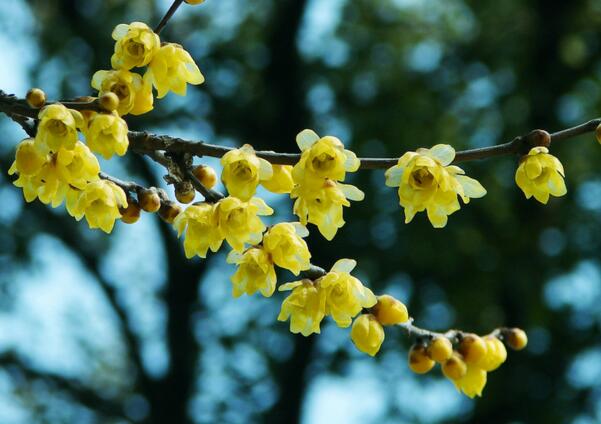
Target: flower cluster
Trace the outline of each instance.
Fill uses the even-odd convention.
[[[522,330],[516,328],[512,329],[506,329],[481,337],[475,334],[437,335],[419,341],[411,347],[408,357],[409,365],[412,371],[419,374],[428,373],[437,363],[441,364],[442,371],[445,377],[452,381],[457,389],[471,398],[481,395],[487,381],[487,373],[495,370],[506,360],[507,352],[503,340],[513,349],[520,350],[526,346],[527,342],[526,334]],[[455,340],[455,347],[451,340]]]
[[[204,78],[199,69],[189,54],[179,44],[169,43],[161,43],[159,36],[152,31],[146,24],[139,22],[134,22],[130,24],[118,24],[113,31],[112,37],[116,42],[111,60],[112,70],[100,70],[93,75],[91,84],[93,88],[99,91],[99,96],[108,93],[114,93],[118,99],[117,113],[122,116],[128,114],[139,115],[148,112],[153,109],[153,99],[152,86],[156,89],[158,98],[162,98],[170,91],[180,95],[186,95],[187,83],[196,85],[204,82]],[[148,67],[143,76],[131,71],[131,68]]]
[[[368,308],[375,305],[377,301],[375,295],[356,278],[350,275],[356,264],[355,260],[345,259],[338,260],[328,273],[314,281],[307,279],[284,284],[279,287],[279,291],[291,291],[290,295],[283,301],[278,320],[283,321],[290,319],[290,331],[294,333],[300,333],[305,336],[315,333],[320,333],[320,323],[326,315],[331,315],[337,325],[344,328],[350,326],[353,318],[364,308]]]
[[[68,109],[61,104],[52,104],[42,108],[39,114],[39,125],[35,139],[25,139],[18,145],[15,160],[9,170],[9,174],[18,176],[14,183],[17,187],[21,187],[27,202],[31,202],[37,198],[42,202],[57,207],[66,200],[67,211],[79,221],[85,216],[90,228],[99,228],[108,233],[112,230],[115,220],[121,217],[120,209],[127,206],[125,194],[122,189],[110,182],[99,180],[99,163],[90,148],[96,141],[92,138],[86,138],[87,145],[78,140],[78,131],[88,134],[89,129],[82,115],[77,111]]]
[[[294,212],[305,226],[308,222],[316,225],[323,236],[328,240],[332,240],[339,229],[344,225],[343,214],[343,206],[351,206],[348,200],[363,201],[364,193],[355,186],[342,184],[347,172],[354,172],[359,168],[360,162],[354,153],[345,149],[343,144],[338,138],[330,136],[320,137],[314,132],[310,130],[305,130],[297,135],[296,141],[302,153],[299,162],[293,167],[292,176],[294,187],[291,192],[291,198],[296,200],[294,204]]]

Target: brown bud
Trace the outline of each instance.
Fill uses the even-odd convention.
[[[121,219],[124,223],[132,224],[138,221],[140,217],[141,210],[138,202],[134,199],[128,196],[128,204],[126,208],[120,208],[120,212],[122,216]]]
[[[479,362],[487,353],[487,348],[486,344],[482,338],[475,334],[467,334],[460,340],[458,351],[463,357],[466,363],[475,364]]]
[[[39,108],[43,107],[46,101],[46,96],[44,91],[38,88],[32,88],[27,92],[26,96],[26,100],[29,106],[33,108]]]
[[[411,348],[408,356],[409,362],[409,366],[412,371],[418,374],[423,374],[428,372],[434,367],[435,363],[427,354],[426,347],[421,344],[414,344]]]
[[[533,147],[541,146],[544,147],[549,147],[551,143],[551,136],[546,130],[537,129],[532,131],[527,135],[528,145],[528,151]]]
[[[525,348],[527,344],[528,340],[526,333],[522,329],[516,328],[511,328],[504,332],[503,335],[508,346],[515,350],[521,350]]]
[[[182,210],[180,206],[174,202],[170,201],[166,201],[162,203],[158,213],[161,218],[166,222],[172,224],[174,220],[179,214]]]
[[[119,105],[119,98],[115,93],[111,92],[107,92],[98,98],[98,103],[101,109],[105,111],[110,112],[116,110]]]
[[[200,165],[195,167],[192,171],[193,173],[203,186],[209,189],[213,188],[217,182],[217,175],[215,171],[212,167],[204,165]]]
[[[141,189],[137,192],[139,204],[141,208],[145,211],[150,213],[157,212],[161,206],[161,200],[155,188],[151,188],[149,189]]]
[[[175,185],[175,196],[177,200],[181,203],[187,204],[191,203],[194,199],[196,195],[195,189],[192,184],[188,181],[184,181]]]

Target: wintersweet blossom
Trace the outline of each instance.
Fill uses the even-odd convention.
[[[204,83],[204,77],[188,52],[179,45],[174,43],[166,43],[158,50],[152,59],[144,76],[145,79],[157,89],[157,98],[162,98],[170,91],[182,96],[186,95],[187,87],[187,83],[195,85]]]
[[[276,285],[276,276],[274,266],[269,254],[263,248],[253,247],[242,253],[231,251],[228,255],[226,259],[228,263],[234,263],[238,265],[238,269],[231,278],[233,286],[233,296],[238,297],[243,294],[252,295],[259,290],[264,297],[269,297],[274,293]]]
[[[278,223],[269,229],[263,237],[263,246],[265,250],[271,257],[274,263],[278,266],[289,270],[297,276],[301,271],[309,269],[311,256],[306,243],[302,237],[306,237],[310,234],[304,225],[297,223]]]
[[[68,210],[74,217],[78,221],[85,217],[90,229],[99,228],[105,232],[110,233],[114,226],[115,221],[121,217],[119,209],[127,207],[127,201],[125,193],[120,187],[109,181],[101,180],[88,183],[82,191],[72,190],[69,191],[67,200]]]
[[[240,200],[247,201],[253,196],[260,181],[269,180],[273,173],[271,164],[265,160],[257,157],[254,150],[250,145],[246,144],[240,148],[231,150],[222,157],[221,162],[223,169],[221,177],[230,195],[239,198]]]
[[[112,38],[116,41],[113,55],[111,58],[111,64],[114,69],[120,69],[129,70],[134,67],[141,67],[149,64],[160,48],[160,40],[158,35],[154,33],[152,29],[145,24],[140,22],[133,22],[130,24],[120,24],[116,26],[112,33]]]
[[[283,302],[277,320],[282,321],[290,320],[290,331],[293,333],[300,333],[304,336],[308,336],[313,333],[320,334],[320,324],[325,315],[325,294],[313,281],[305,279],[305,280],[287,283],[279,287],[279,291],[291,291],[290,295]]]
[[[551,155],[546,147],[539,146],[531,149],[527,155],[522,158],[515,174],[515,181],[528,199],[534,196],[536,200],[544,204],[548,202],[550,194],[557,197],[565,195],[567,191],[564,179],[564,169],[561,163],[555,156]]]
[[[128,127],[126,122],[115,112],[111,113],[99,113],[94,115],[91,119],[85,132],[86,139],[86,143],[91,150],[102,155],[105,159],[109,159],[115,154],[122,156],[125,154],[129,145],[128,136]]]
[[[179,238],[185,233],[184,244],[184,250],[187,258],[191,258],[197,255],[204,259],[209,249],[214,252],[218,251],[222,244],[223,236],[217,225],[218,219],[214,205],[209,203],[199,203],[190,206],[176,216],[173,222],[173,226],[177,230]]]
[[[303,225],[310,223],[316,224],[320,232],[327,240],[332,240],[337,232],[345,223],[343,216],[343,206],[350,206],[349,200],[358,201],[363,200],[365,194],[355,186],[343,184],[330,180],[324,180],[320,188],[312,188],[301,185],[297,185],[291,193],[291,198],[296,200],[294,204],[293,210]]]
[[[109,92],[116,94],[119,99],[119,105],[117,109],[118,114],[122,116],[129,113],[135,115],[139,115],[148,112],[153,109],[153,97],[151,85],[144,81],[140,75],[126,70],[99,70],[92,76],[91,86],[95,89],[99,91],[99,96]]]
[[[385,338],[384,330],[382,326],[372,314],[360,314],[354,321],[351,331],[351,339],[358,350],[359,350],[371,356],[375,356],[379,350]]]
[[[253,245],[258,244],[262,238],[262,234],[266,228],[258,215],[271,215],[273,211],[261,198],[251,198],[247,203],[235,197],[229,196],[219,201],[216,206],[217,224],[219,229],[228,243],[235,251],[242,252],[246,243]]]
[[[41,109],[38,116],[39,120],[38,130],[35,138],[36,144],[41,150],[55,152],[62,148],[67,149],[73,149],[78,139],[77,133],[77,129],[84,127],[84,119],[80,112],[66,108],[63,104],[51,104]]]
[[[289,165],[272,165],[273,174],[271,178],[263,181],[261,181],[261,185],[271,192],[281,194],[287,194],[291,192],[294,187],[294,182],[292,176],[292,171],[293,167]]]
[[[441,228],[445,226],[449,215],[460,209],[458,196],[467,204],[471,198],[478,198],[485,195],[486,191],[478,181],[464,175],[464,171],[459,167],[450,165],[455,156],[455,150],[449,145],[438,144],[430,149],[419,149],[415,152],[407,152],[399,159],[398,164],[386,170],[386,185],[392,187],[398,187],[399,202],[405,212],[405,222],[409,223],[417,213],[425,210],[430,221],[435,228]]]
[[[356,267],[356,261],[348,259],[340,259],[335,263],[327,274],[319,279],[319,287],[324,291],[326,299],[326,307],[325,311],[328,316],[330,314],[339,327],[346,327],[350,326],[354,317],[364,308],[368,308],[373,306],[377,303],[377,299],[370,289],[365,287],[358,279],[349,274]]]

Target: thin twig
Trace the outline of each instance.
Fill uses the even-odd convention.
[[[174,0],[173,4],[170,7],[159,23],[154,30],[155,34],[160,34],[160,33],[174,14],[184,1],[185,0]]]

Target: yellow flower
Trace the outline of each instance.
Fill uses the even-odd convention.
[[[292,171],[293,167],[288,165],[272,165],[273,173],[272,177],[270,179],[260,182],[264,187],[271,192],[281,194],[290,193],[294,187],[294,182],[292,178]]]
[[[116,94],[119,99],[119,105],[117,109],[118,114],[122,116],[129,113],[135,115],[139,115],[147,112],[153,109],[153,98],[151,85],[145,82],[139,74],[123,70],[110,71],[100,70],[95,73],[92,78],[91,85],[93,88],[99,91],[99,96],[109,92]]]
[[[269,180],[272,176],[272,167],[270,163],[263,159],[257,157],[253,148],[249,145],[244,145],[239,149],[235,149],[228,152],[222,157],[221,162],[223,169],[221,178],[231,196],[234,196],[244,201],[249,200],[254,194],[258,185],[261,180]]]
[[[234,263],[238,265],[238,269],[231,278],[233,285],[233,296],[238,297],[244,294],[251,295],[260,290],[264,297],[269,297],[274,293],[276,285],[276,276],[274,266],[268,254],[264,249],[254,247],[247,250],[243,253],[232,251],[227,255],[227,263]]]
[[[55,152],[62,148],[69,149],[73,149],[78,139],[77,128],[84,128],[84,120],[81,114],[77,111],[69,109],[61,104],[52,104],[43,108],[39,113],[39,124],[37,133],[35,139],[37,146],[44,151],[51,151]]]
[[[379,350],[385,338],[384,330],[382,326],[372,314],[362,314],[356,318],[351,329],[351,339],[358,350],[374,357]]]
[[[122,218],[118,208],[127,208],[127,201],[125,193],[120,187],[113,183],[105,180],[99,180],[86,185],[82,191],[78,192],[71,190],[68,195],[69,212],[79,221],[85,216],[87,222],[90,228],[99,228],[105,232],[110,233],[114,226],[115,220]]]
[[[302,238],[308,236],[308,232],[305,226],[298,223],[279,223],[270,228],[263,238],[263,245],[266,252],[269,253],[274,263],[280,267],[287,269],[297,275],[303,270],[309,269],[311,256],[306,243]]]
[[[185,254],[187,258],[191,258],[197,255],[202,258],[205,258],[208,250],[217,252],[221,246],[224,237],[223,236],[217,225],[218,220],[214,204],[206,203],[198,203],[188,207],[182,212],[178,214],[173,223],[174,228],[178,231],[178,238],[185,232],[184,247]]]
[[[504,344],[495,336],[489,335],[484,338],[484,342],[486,343],[487,347],[487,351],[485,356],[479,361],[478,366],[486,371],[492,371],[496,369],[506,360],[507,356],[507,351]]]
[[[296,186],[291,193],[291,198],[296,199],[293,211],[298,216],[301,223],[305,225],[309,222],[317,225],[320,232],[327,240],[332,240],[339,229],[343,226],[345,222],[343,218],[343,206],[350,206],[348,199],[356,201],[363,200],[365,194],[355,186],[338,183],[331,180],[325,180],[321,188],[315,189],[303,186]]]
[[[129,70],[134,67],[141,67],[149,64],[160,48],[160,41],[159,36],[152,31],[146,24],[139,22],[134,22],[128,25],[126,24],[120,24],[116,26],[112,33],[112,37],[116,42],[113,56],[111,58],[111,64],[114,69],[120,69]]]
[[[296,141],[302,153],[299,161],[294,167],[292,173],[295,184],[312,185],[316,185],[319,187],[325,178],[337,181],[343,181],[347,172],[354,172],[359,168],[360,162],[354,153],[345,149],[343,144],[337,137],[327,136],[320,138],[314,131],[306,129],[297,135]]]
[[[547,203],[550,195],[558,197],[565,195],[567,191],[564,180],[564,169],[561,163],[555,156],[551,155],[546,147],[535,147],[530,150],[528,154],[522,158],[515,175],[515,181],[528,199],[534,196],[536,200],[544,204]]]
[[[91,150],[102,155],[106,159],[110,159],[115,154],[122,156],[126,153],[129,144],[128,137],[128,128],[126,123],[116,112],[109,114],[101,113],[94,116],[91,120],[85,133],[86,137],[86,142]]]
[[[467,364],[467,370],[464,376],[456,380],[452,380],[456,388],[471,398],[481,395],[487,381],[487,375],[486,371],[475,365],[471,364]]]
[[[366,288],[358,279],[349,274],[356,267],[356,261],[348,259],[341,259],[336,262],[329,272],[318,280],[320,288],[325,292],[326,302],[326,314],[331,315],[339,327],[348,327],[351,323],[353,318],[364,308],[368,308],[373,306],[377,303],[377,299],[370,289]]]
[[[486,191],[479,182],[464,175],[464,171],[460,167],[448,165],[454,160],[455,152],[451,146],[440,144],[428,149],[419,149],[415,152],[407,152],[399,159],[398,164],[386,170],[386,185],[390,187],[398,187],[399,201],[405,212],[405,222],[409,223],[417,213],[426,210],[429,220],[435,228],[441,228],[445,226],[449,215],[461,208],[457,196],[461,197],[464,203],[468,203],[471,198],[478,198],[485,195]]]
[[[293,333],[301,333],[304,337],[314,333],[320,334],[320,323],[325,315],[325,299],[324,292],[319,289],[316,284],[309,280],[305,280],[287,283],[279,287],[279,291],[283,291],[292,290],[291,294],[285,299],[282,305],[280,313],[277,319],[280,321],[285,321],[290,318],[290,331]]]
[[[36,149],[30,140],[26,140],[18,147],[16,159],[9,170],[9,174],[19,173],[19,177],[13,184],[23,189],[25,200],[30,202],[38,198],[44,203],[57,207],[62,203],[70,187],[78,189],[83,189],[89,181],[97,180],[100,169],[97,159],[85,145],[78,141],[72,150],[62,149],[55,153],[49,155],[35,154]]]
[[[186,96],[186,83],[197,85],[204,83],[204,78],[198,67],[188,52],[183,49],[180,45],[172,43],[165,43],[158,51],[150,63],[147,71],[143,77],[158,90],[157,98],[163,98],[170,91],[183,96]]]
[[[266,227],[257,215],[271,215],[273,211],[261,198],[252,198],[249,202],[244,202],[235,197],[229,196],[217,202],[216,210],[218,226],[226,240],[235,251],[243,252],[245,243],[254,245],[259,243],[262,238],[262,234]]]
[[[21,141],[18,145],[16,151],[15,160],[9,170],[9,175],[12,175],[17,172],[20,176],[25,175],[33,175],[40,171],[42,167],[48,160],[48,155],[41,152],[35,145],[35,139],[29,138]]]

